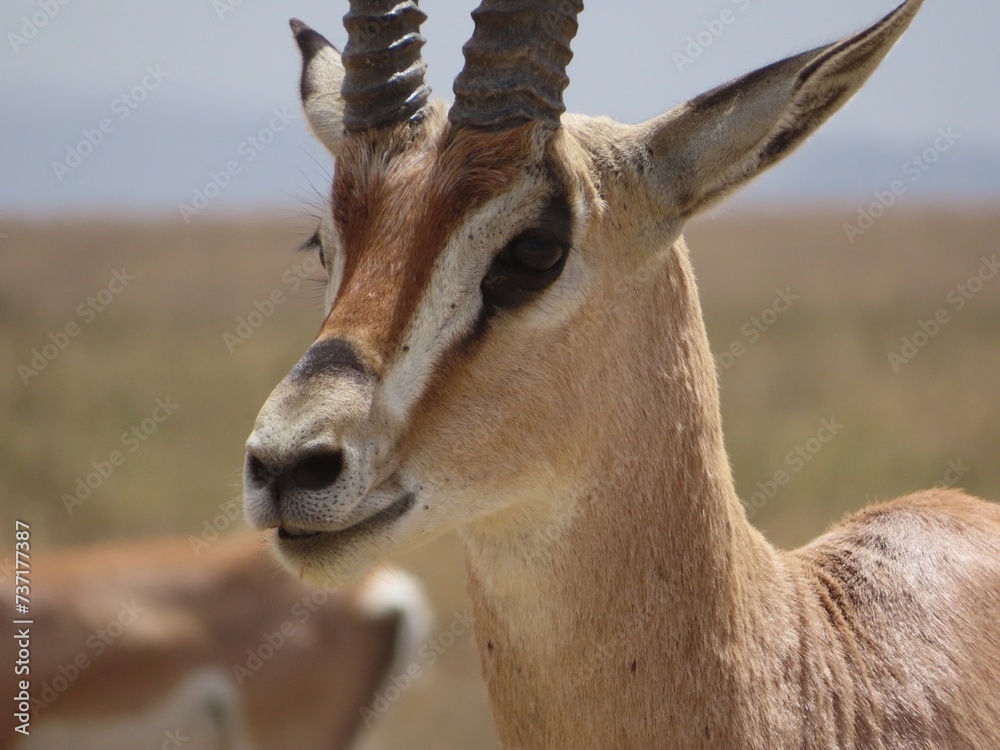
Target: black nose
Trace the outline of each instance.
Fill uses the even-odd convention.
[[[262,487],[271,487],[280,491],[297,490],[320,490],[333,484],[341,475],[344,465],[344,456],[342,450],[335,450],[312,454],[286,465],[267,463],[251,453],[247,454],[246,474],[250,481]]]

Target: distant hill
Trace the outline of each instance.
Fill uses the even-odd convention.
[[[290,100],[283,110],[286,123],[265,108],[252,112],[167,110],[152,105],[119,122],[112,121],[111,132],[100,134],[89,128],[89,140],[100,142],[90,149],[87,134],[63,121],[58,114],[13,107],[0,120],[0,138],[5,145],[0,154],[0,212],[78,210],[124,207],[180,216],[180,204],[195,205],[200,190],[202,210],[192,220],[216,211],[258,205],[294,206],[315,197],[313,187],[325,190],[331,160],[308,136],[296,101]],[[896,179],[904,182],[907,197],[919,199],[1000,199],[1000,155],[969,139],[960,138],[938,154],[937,161],[924,172],[910,160],[934,143],[912,144],[858,141],[833,142],[821,132],[796,155],[770,171],[743,194],[740,203],[841,201],[852,205],[867,200],[875,190],[886,191]],[[272,124],[283,125],[264,145],[246,140]],[[97,112],[93,118],[95,127],[106,113]],[[235,174],[222,174],[235,161]]]

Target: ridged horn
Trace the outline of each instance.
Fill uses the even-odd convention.
[[[538,122],[557,129],[565,108],[561,96],[568,83],[566,68],[572,57],[570,43],[578,30],[577,16],[583,9],[583,0],[482,0],[481,5],[472,15],[476,25],[473,36],[463,49],[466,64],[454,83],[455,102],[448,114],[453,125],[505,130],[529,122]]]
[[[356,132],[371,128],[382,128],[420,117],[431,90],[424,84],[425,64],[420,56],[425,40],[418,29],[427,16],[418,8],[417,0],[351,0],[349,13],[343,19],[349,37],[342,58],[346,73],[341,94],[345,103],[344,126],[348,132]]]

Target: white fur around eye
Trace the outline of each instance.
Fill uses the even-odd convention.
[[[469,333],[480,316],[483,304],[479,286],[497,253],[514,237],[530,228],[537,215],[537,208],[546,198],[549,188],[547,183],[532,179],[525,179],[472,214],[456,229],[436,262],[431,281],[420,302],[409,327],[400,355],[389,368],[383,388],[384,402],[394,416],[402,420],[421,396],[430,375],[453,343]],[[545,328],[560,325],[583,303],[591,277],[584,258],[572,250],[560,278],[534,299],[509,316],[509,325],[516,327]]]
[[[342,279],[345,262],[345,256],[340,236],[334,223],[329,207],[324,213],[319,229],[319,236],[322,244],[326,265],[328,279],[325,296],[326,310],[330,309],[335,301]]]
[[[534,300],[518,310],[516,325],[526,326],[534,328],[550,328],[559,325],[570,318],[574,312],[584,304],[590,280],[590,271],[580,253],[571,248],[564,267],[558,278]]]

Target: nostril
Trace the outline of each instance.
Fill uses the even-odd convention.
[[[268,485],[280,472],[267,465],[254,455],[247,454],[247,475],[256,483],[262,485]]]
[[[331,452],[315,454],[300,461],[292,468],[290,480],[292,485],[304,489],[322,489],[334,483],[341,474],[344,464],[343,451],[338,450]]]

